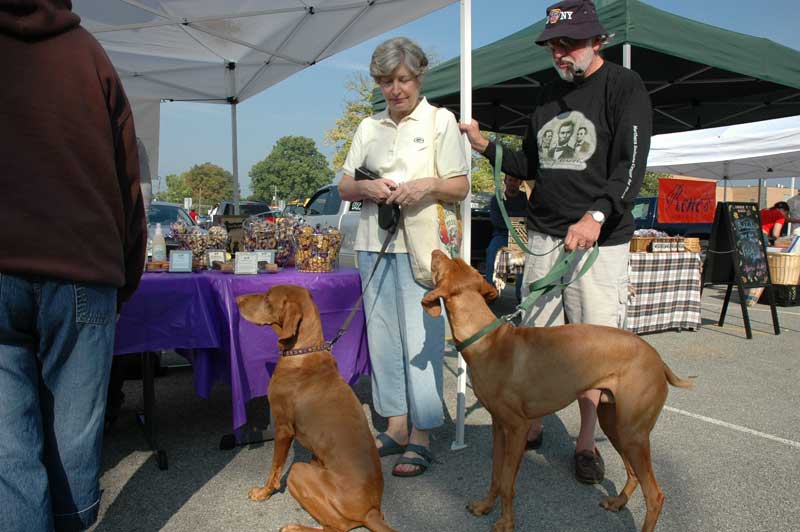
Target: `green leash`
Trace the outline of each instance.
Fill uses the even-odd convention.
[[[511,323],[515,317],[529,310],[540,297],[545,294],[557,289],[563,289],[583,276],[592,266],[596,260],[599,253],[599,248],[596,242],[590,254],[575,278],[571,281],[566,283],[559,282],[568,272],[577,255],[574,251],[568,253],[563,247],[552,269],[543,277],[531,283],[529,295],[518,305],[513,313],[501,316],[464,341],[455,343],[456,349],[461,352],[504,323]],[[494,171],[498,204],[505,221],[509,228],[510,232],[519,246],[528,254],[540,256],[531,252],[521,241],[509,221],[502,199],[499,194],[499,177],[502,164],[502,147],[498,142],[497,147],[497,153]]]

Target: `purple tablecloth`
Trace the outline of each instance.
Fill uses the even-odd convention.
[[[265,291],[277,284],[290,284],[304,286],[309,289],[320,311],[325,339],[332,339],[359,298],[361,291],[360,277],[355,269],[343,269],[330,273],[304,273],[286,269],[276,274],[262,274],[255,276],[239,276],[217,272],[186,274],[152,273],[145,274],[138,290],[125,306],[117,326],[115,353],[120,354],[176,348],[193,363],[196,393],[207,398],[213,382],[220,381],[231,385],[233,409],[233,427],[237,428],[246,423],[245,404],[252,398],[266,395],[270,376],[279,358],[276,336],[270,327],[259,327],[240,318],[235,299],[238,295]],[[369,373],[369,361],[363,307],[333,349],[341,374],[352,385],[360,375]]]

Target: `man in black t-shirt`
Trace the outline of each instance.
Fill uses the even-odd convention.
[[[526,316],[526,323],[535,326],[551,326],[571,322],[623,327],[628,293],[628,252],[634,226],[631,209],[642,183],[650,143],[652,110],[647,90],[637,73],[602,59],[600,48],[608,41],[608,34],[598,20],[593,2],[589,0],[565,0],[548,8],[546,27],[535,43],[549,48],[558,78],[540,89],[527,129],[521,152],[505,151],[502,169],[506,174],[536,181],[528,206],[528,246],[536,255],[527,256],[524,277],[525,286],[545,275],[554,264],[558,252],[546,253],[562,244],[568,250],[580,253],[571,272],[561,282],[571,281],[595,244],[601,246],[598,259],[588,273],[559,293],[542,296]],[[575,463],[576,479],[586,483],[599,483],[604,477],[604,464],[593,441],[600,390],[589,390],[579,395],[581,426],[576,445]],[[476,122],[459,126],[467,135],[473,148],[494,163],[496,146],[483,137]],[[528,436],[530,448],[537,448],[542,442],[541,420],[535,420]],[[554,131],[555,137],[548,151],[541,150]]]

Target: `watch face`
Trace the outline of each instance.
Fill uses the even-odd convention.
[[[603,223],[605,219],[605,215],[602,212],[598,211],[593,211],[592,214],[593,219],[599,223]]]

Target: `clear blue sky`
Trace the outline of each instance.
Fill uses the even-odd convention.
[[[247,100],[238,106],[239,174],[243,198],[250,194],[248,172],[253,165],[267,156],[279,138],[286,135],[301,135],[314,139],[320,151],[331,160],[334,148],[323,145],[324,134],[342,113],[347,92],[344,87],[348,77],[357,72],[367,73],[371,54],[376,45],[390,37],[402,35],[412,38],[440,62],[459,55],[459,2],[450,6],[363,43],[311,67]],[[206,104],[166,103],[161,106],[159,177],[165,175],[187,171],[194,164],[210,162],[232,171],[230,112],[228,106]],[[744,0],[737,2],[729,0],[645,0],[650,5],[678,15],[726,29],[770,39],[800,51],[799,0]],[[544,17],[546,8],[556,0],[473,0],[473,48],[483,46],[530,25]]]

